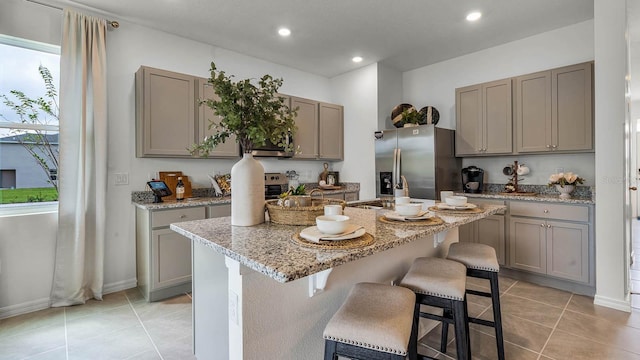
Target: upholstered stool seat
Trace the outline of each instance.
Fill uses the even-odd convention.
[[[417,346],[417,339],[411,337],[414,325],[415,295],[412,291],[403,287],[372,283],[357,283],[351,290],[346,300],[328,323],[323,334],[325,341],[325,359],[337,359],[337,356],[372,359],[403,359],[407,356],[411,359],[415,359],[415,353]]]
[[[489,280],[491,291],[490,293],[468,289],[466,293],[491,298],[494,317],[494,321],[488,321],[483,319],[473,318],[469,318],[470,323],[471,322],[495,328],[497,352],[499,360],[504,360],[504,345],[502,325],[498,279],[499,266],[494,248],[485,244],[473,243],[452,243],[447,258],[461,263],[465,265],[467,269],[467,276]],[[443,338],[446,338],[447,323],[443,323]]]
[[[422,317],[438,320],[444,323],[453,322],[455,327],[457,353],[459,359],[471,359],[469,344],[469,335],[467,307],[465,290],[467,268],[461,263],[445,259],[426,257],[415,259],[408,272],[400,282],[400,286],[406,287],[416,292],[416,322]],[[420,311],[420,305],[427,305],[442,308],[445,313],[450,314],[451,319],[441,316]],[[441,351],[446,348],[446,340],[444,336],[441,345]],[[417,327],[413,336],[417,337]],[[419,357],[424,358],[424,356],[418,355]]]

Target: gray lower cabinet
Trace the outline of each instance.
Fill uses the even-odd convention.
[[[156,210],[136,209],[136,252],[138,286],[147,301],[157,301],[186,292],[191,291],[191,241],[185,237],[169,229],[169,224],[179,222],[204,219],[208,217],[230,216],[230,205],[221,205],[208,207],[203,206]]]
[[[587,206],[535,203],[516,201],[512,201],[510,206],[509,237],[509,266],[516,269],[543,274],[550,276],[582,283],[592,283],[593,263],[593,235],[590,225],[592,217],[592,209]]]
[[[506,248],[505,225],[505,218],[504,213],[499,213],[471,223],[463,225],[459,227],[459,241],[464,242],[479,243],[492,246],[495,250],[499,265],[506,265]],[[504,201],[498,201],[474,199],[470,199],[470,202],[480,205],[485,204],[504,205]]]

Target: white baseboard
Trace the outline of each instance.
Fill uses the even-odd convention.
[[[50,307],[50,298],[48,297],[29,301],[0,308],[0,319],[2,319],[24,314],[40,310],[46,309]],[[135,278],[125,280],[103,285],[103,294],[108,294],[136,287],[137,285],[137,279]]]
[[[129,279],[117,282],[106,284],[103,285],[103,294],[108,294],[128,289],[137,287],[137,278],[131,278],[133,279]]]
[[[43,298],[22,303],[8,306],[0,308],[0,319],[2,319],[24,314],[40,310],[46,309],[50,307],[50,297],[45,297],[47,298]]]
[[[631,305],[630,301],[620,300],[606,297],[595,294],[594,299],[594,304],[607,307],[618,310],[626,312],[631,312]]]

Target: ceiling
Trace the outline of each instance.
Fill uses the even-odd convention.
[[[584,0],[381,0],[112,0],[57,0],[81,8],[88,8],[113,16],[115,20],[127,20],[160,30],[326,77],[332,77],[375,62],[381,62],[400,71],[406,71],[593,18],[593,1]],[[470,23],[465,20],[466,13],[477,9],[484,14],[478,22]],[[282,26],[290,27],[292,34],[287,38],[280,37],[276,30]],[[358,55],[365,59],[359,64],[352,63],[351,58]]]

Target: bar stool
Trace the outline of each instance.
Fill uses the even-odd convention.
[[[468,289],[465,293],[491,298],[494,317],[494,321],[489,321],[477,318],[469,318],[470,322],[486,326],[493,327],[495,330],[497,350],[499,360],[504,360],[504,345],[502,324],[500,302],[500,295],[498,281],[499,266],[494,248],[487,245],[475,243],[454,243],[450,246],[447,258],[461,263],[465,265],[467,269],[467,276],[489,280],[491,291],[490,293]],[[443,337],[447,337],[447,323],[443,321]]]
[[[346,300],[331,319],[324,330],[325,347],[324,360],[336,360],[340,356],[358,359],[387,360],[404,360],[407,356],[411,360],[416,360],[417,339],[411,335],[417,334],[417,325],[414,321],[415,295],[412,291],[403,287],[372,283],[357,283],[351,290]]]
[[[418,323],[419,317],[423,317],[440,321],[447,324],[451,321],[455,326],[456,346],[458,359],[463,360],[471,359],[467,308],[465,291],[466,283],[466,268],[461,263],[445,259],[425,257],[415,259],[408,272],[400,282],[400,286],[406,287],[416,292],[415,315],[414,322]],[[427,305],[442,308],[444,312],[450,314],[451,318],[428,313],[420,312],[420,305]],[[445,352],[447,343],[446,337],[442,336],[441,352]],[[417,326],[412,337],[417,337]],[[427,358],[426,356],[418,355],[419,358]]]

